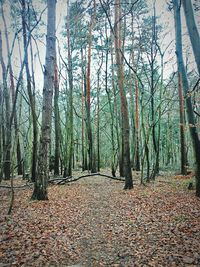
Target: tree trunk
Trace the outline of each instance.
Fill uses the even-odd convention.
[[[140,163],[139,146],[139,96],[138,83],[136,79],[135,80],[135,103],[136,101],[135,110],[136,123],[135,126],[136,130],[135,137],[136,137],[135,144],[135,169],[136,171],[140,171]]]
[[[184,10],[187,27],[191,42],[194,55],[199,75],[200,75],[200,52],[199,54],[200,46],[200,38],[196,22],[195,23],[195,19],[193,9],[191,0],[182,0],[182,2]]]
[[[60,140],[60,133],[61,135],[60,124],[59,107],[58,103],[59,97],[59,88],[58,73],[58,69],[56,61],[55,64],[55,68],[54,72],[55,77],[54,84],[54,112],[55,120],[54,118],[55,132],[55,147],[54,166],[54,175],[59,175],[60,171]]]
[[[69,125],[68,130],[69,128],[68,137],[67,161],[66,164],[66,176],[72,176],[73,160],[74,149],[73,130],[73,78],[72,65],[71,50],[71,46],[70,27],[70,7],[69,0],[67,0],[67,24],[66,22],[67,30],[67,41],[68,61],[68,70],[69,90]]]
[[[180,72],[178,75],[178,83],[179,101],[179,105],[180,123],[180,142],[181,148],[180,146],[181,154],[181,173],[182,175],[186,175],[187,173],[187,165],[186,152],[185,135],[185,126],[184,109],[184,101],[182,89],[182,82]]]
[[[15,96],[15,92],[14,79],[12,66],[11,62],[11,58],[9,41],[7,28],[7,24],[5,19],[3,7],[3,2],[2,5],[1,10],[2,14],[2,17],[4,25],[5,31],[5,36],[7,49],[8,57],[9,70],[10,82],[10,86],[12,98],[12,103],[14,103]],[[21,156],[21,150],[19,138],[18,133],[18,127],[17,116],[15,112],[14,117],[15,137],[17,141],[17,150],[16,148],[17,156],[17,165],[18,175],[22,175],[23,171],[23,166]]]
[[[99,69],[97,76],[98,74],[97,89],[97,113],[96,111],[97,119],[97,128],[96,126],[97,130],[97,171],[100,172],[100,159],[101,161],[100,156],[100,76],[99,78],[100,74],[100,71],[101,65]]]
[[[88,144],[89,165],[89,170],[90,168],[91,172],[96,172],[96,165],[95,158],[96,158],[94,153],[93,142],[92,128],[91,121],[91,113],[90,109],[91,101],[90,99],[91,95],[90,89],[91,90],[90,80],[91,68],[91,59],[92,39],[92,30],[93,30],[96,18],[96,0],[93,0],[94,5],[94,9],[93,16],[92,16],[89,30],[88,43],[88,62],[87,69],[86,96],[86,107],[87,121],[86,119],[87,124]]]
[[[31,176],[31,180],[34,182],[36,178],[37,161],[38,143],[38,134],[37,117],[35,107],[35,96],[32,91],[31,81],[31,77],[29,67],[29,59],[27,47],[27,32],[26,27],[27,23],[26,14],[27,13],[25,0],[21,0],[22,10],[22,22],[23,40],[24,50],[25,56],[24,56],[26,76],[27,82],[27,89],[31,111],[33,126],[33,135],[32,154],[32,159]]]
[[[44,78],[42,116],[41,133],[39,150],[38,161],[38,166],[36,180],[34,185],[34,189],[32,199],[43,200],[48,200],[47,189],[49,174],[49,150],[51,134],[51,129],[52,107],[52,100],[54,84],[54,71],[56,55],[56,49],[55,44],[56,40],[55,33],[56,9],[56,0],[48,0],[47,3],[48,14],[47,17],[47,31],[46,52]]]
[[[180,8],[180,4],[179,0],[173,0],[174,8],[175,31],[176,35],[176,52],[177,58],[178,70],[180,74],[180,79],[182,80],[182,84],[185,98],[186,98],[187,116],[190,129],[190,133],[193,145],[194,154],[195,158],[196,170],[196,196],[200,197],[200,142],[197,130],[192,104],[191,97],[189,90],[190,89],[186,71],[184,64],[183,58],[182,45],[182,36],[181,21]]]
[[[115,163],[113,167],[112,174],[114,176],[116,172],[118,164],[119,162],[119,170],[123,170],[123,165],[122,168],[120,162],[121,164],[120,156],[121,158],[120,147],[120,143],[119,124],[119,113],[117,101],[117,97],[115,80],[114,73],[114,69],[113,66],[111,72],[113,73],[111,74],[112,78],[112,88],[114,101],[113,114],[113,140],[114,142],[114,133],[116,133],[116,143],[113,142],[113,148],[113,150],[116,145],[114,157],[114,161]],[[114,54],[113,41],[111,44],[111,65],[114,66]],[[116,157],[118,157],[118,161],[117,163]],[[121,171],[120,171],[120,175],[121,175]],[[115,117],[114,115],[115,113]],[[122,172],[123,174],[123,171]]]
[[[82,79],[81,83],[82,97],[81,109],[82,113],[81,122],[82,129],[81,130],[81,138],[82,156],[82,171],[86,170],[87,168],[87,154],[84,152],[86,151],[85,136],[85,107],[84,109],[85,103],[86,85],[85,77],[84,64],[83,48],[81,48],[81,65]],[[86,156],[84,155],[86,154]]]
[[[3,142],[4,136],[4,127],[2,122],[4,121],[3,118],[3,91],[1,87],[0,88],[0,183],[1,183],[3,176],[3,150],[4,146]]]
[[[154,77],[155,75],[155,63],[157,51],[156,52],[157,47],[156,43],[157,39],[156,32],[156,16],[155,1],[153,7],[152,27],[152,31],[151,48],[151,60],[150,64],[151,74],[151,123],[152,131],[153,151],[153,158],[154,164],[153,169],[151,175],[151,179],[153,179],[154,180],[159,171],[158,167],[158,165],[159,167],[157,158],[159,154],[158,149],[158,145],[156,133],[155,115],[155,107],[154,98],[156,89],[156,85]]]
[[[8,180],[10,179],[11,171],[11,149],[12,137],[11,132],[10,113],[10,94],[8,90],[7,84],[6,73],[6,68],[3,57],[2,43],[2,39],[1,30],[0,32],[0,61],[2,69],[3,83],[3,90],[5,101],[5,111],[6,109],[5,116],[6,125],[5,132],[5,143],[3,160],[4,162],[3,167],[4,165],[4,175],[6,180]]]
[[[121,27],[119,27],[120,15],[121,7],[120,0],[115,0],[115,26],[114,41],[115,45],[116,63],[117,67],[118,83],[120,94],[121,106],[122,128],[122,143],[124,150],[122,155],[123,159],[123,167],[125,180],[125,184],[124,189],[132,189],[133,187],[130,158],[129,134],[129,122],[128,109],[126,95],[124,87],[124,74],[123,63],[121,53],[121,49],[122,47],[120,35],[121,35]]]

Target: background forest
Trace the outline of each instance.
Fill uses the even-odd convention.
[[[200,57],[199,53],[200,41],[198,29],[200,4],[198,0],[149,1],[139,0],[97,0],[57,1],[57,11],[55,0],[41,1],[21,0],[17,1],[1,0],[0,64],[2,72],[0,88],[0,180],[13,180],[13,175],[21,175],[35,183],[32,199],[47,199],[47,187],[49,172],[56,176],[71,177],[74,170],[90,171],[96,173],[103,169],[108,169],[113,177],[117,176],[125,177],[125,189],[132,189],[132,170],[141,171],[140,181],[144,184],[152,180],[162,171],[177,171],[184,175],[195,168],[196,172],[196,195],[200,197],[200,143],[199,139],[200,111],[200,93],[199,89]]]
[[[0,266],[33,267],[41,266],[96,267],[108,266],[115,267],[144,267],[167,266],[178,267],[200,267],[200,89],[200,38],[199,34],[200,18],[200,0],[28,0],[0,0],[0,197]]]

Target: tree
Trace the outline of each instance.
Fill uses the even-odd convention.
[[[182,82],[180,73],[178,73],[178,86],[179,100],[179,104],[180,122],[180,141],[181,159],[181,174],[186,175],[187,173],[187,161],[186,152],[185,135],[185,124],[184,107],[184,101],[182,89]]]
[[[73,75],[72,64],[71,49],[71,45],[70,26],[70,2],[71,1],[67,0],[67,20],[66,25],[67,29],[67,45],[68,57],[67,55],[68,61],[68,67],[67,71],[68,73],[69,97],[69,112],[68,131],[68,136],[67,155],[65,164],[66,164],[65,168],[64,177],[71,176],[72,176],[72,163],[74,147],[73,122]]]
[[[132,175],[131,170],[130,154],[129,135],[129,122],[128,109],[126,95],[124,85],[124,76],[123,61],[121,53],[122,46],[121,33],[120,20],[121,22],[121,7],[120,0],[115,0],[115,20],[114,39],[115,49],[116,61],[118,84],[119,89],[120,93],[121,107],[122,129],[121,133],[122,135],[122,150],[123,170],[123,174],[125,178],[125,184],[124,189],[132,189],[133,187]]]
[[[200,75],[200,55],[199,51],[200,45],[200,38],[197,26],[195,20],[192,4],[191,0],[183,0],[182,2],[185,15],[186,22],[189,35],[192,46],[195,59],[199,75]]]
[[[96,172],[96,164],[94,146],[93,141],[93,137],[91,121],[91,112],[90,108],[91,104],[91,61],[92,39],[92,32],[95,24],[96,16],[96,0],[93,0],[94,9],[92,17],[90,22],[88,38],[88,52],[87,59],[88,57],[87,65],[86,84],[86,114],[87,116],[86,121],[88,140],[88,145],[89,165],[89,170],[91,170],[91,172]]]
[[[4,170],[4,175],[6,180],[8,180],[10,179],[11,171],[11,153],[12,137],[11,130],[12,130],[10,118],[11,111],[10,102],[10,94],[7,83],[7,75],[6,66],[3,57],[2,37],[1,30],[0,32],[0,61],[2,69],[3,83],[3,92],[5,100],[5,126],[6,124],[5,131],[5,139],[4,154],[3,158],[4,164],[3,162]]]
[[[31,80],[31,76],[29,66],[29,60],[27,42],[27,35],[30,35],[30,30],[29,28],[27,33],[27,27],[28,23],[26,15],[28,14],[30,17],[29,10],[29,5],[26,9],[26,2],[27,1],[23,0],[21,1],[22,9],[22,23],[23,39],[24,51],[25,65],[26,77],[27,85],[27,89],[29,100],[31,111],[33,127],[33,134],[32,153],[32,157],[31,176],[31,180],[34,182],[36,178],[37,159],[38,147],[38,130],[37,119],[35,103],[35,94],[32,90]]]
[[[54,117],[55,129],[55,147],[54,166],[54,175],[59,175],[60,171],[59,169],[60,165],[60,147],[61,135],[60,123],[59,104],[59,84],[58,71],[58,67],[56,61],[55,63],[55,67],[54,74],[55,78],[54,83],[54,113],[55,119]]]
[[[52,105],[52,101],[54,85],[54,73],[56,54],[56,45],[55,47],[56,39],[55,33],[56,17],[56,0],[47,0],[47,8],[48,12],[47,17],[47,26],[46,49],[46,53],[44,73],[43,101],[42,108],[42,117],[41,132],[39,148],[38,163],[37,173],[36,180],[34,186],[34,190],[32,195],[32,199],[43,200],[48,200],[47,189],[48,180],[49,174],[49,150],[51,134],[51,127]]]
[[[184,93],[184,96],[186,99],[187,114],[190,132],[191,138],[192,140],[195,159],[196,171],[196,194],[199,198],[200,196],[200,142],[197,130],[193,109],[191,97],[189,84],[186,71],[184,64],[183,58],[182,39],[181,18],[180,9],[180,1],[178,0],[173,0],[174,16],[175,25],[176,43],[176,53],[177,59],[178,71],[180,74],[180,79],[182,80],[182,84]]]
[[[14,75],[11,60],[11,54],[9,40],[7,26],[6,20],[4,15],[3,2],[1,4],[1,10],[3,22],[4,23],[5,33],[6,44],[8,57],[8,62],[10,81],[10,88],[12,99],[12,104],[14,104],[15,98],[15,92]],[[21,155],[21,149],[20,142],[18,134],[18,126],[17,115],[15,112],[14,117],[15,136],[15,137],[17,141],[17,165],[18,175],[22,175],[23,173],[23,167]]]

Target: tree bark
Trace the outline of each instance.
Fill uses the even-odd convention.
[[[47,29],[46,52],[45,64],[44,77],[43,97],[42,112],[42,116],[41,133],[39,150],[38,161],[38,166],[36,180],[34,185],[34,189],[32,199],[43,200],[48,200],[47,187],[49,175],[49,152],[51,133],[52,104],[53,91],[54,85],[54,71],[56,55],[56,49],[55,45],[56,39],[55,33],[56,11],[56,0],[48,0],[47,3],[48,14],[47,15]]]

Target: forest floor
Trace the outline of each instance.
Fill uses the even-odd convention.
[[[0,188],[0,266],[78,266],[94,267],[99,266],[162,266],[191,266],[200,266],[200,200],[196,198],[193,190],[187,190],[187,182],[173,176],[166,176],[158,177],[156,182],[143,186],[136,181],[138,177],[134,172],[134,179],[137,184],[132,191],[123,191],[123,182],[97,176],[85,178],[78,181],[64,185],[53,185],[48,187],[49,201],[30,201],[32,188],[15,189],[15,198],[13,210],[11,215],[7,215],[10,197],[8,189]],[[16,178],[15,185],[25,182]]]

